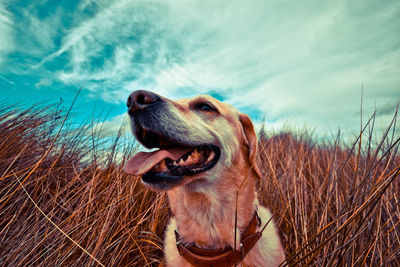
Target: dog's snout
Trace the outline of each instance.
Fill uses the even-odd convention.
[[[143,90],[139,90],[134,92],[128,97],[127,103],[128,111],[131,113],[136,111],[141,110],[156,103],[156,102],[160,101],[161,98],[157,95],[151,92],[145,91]]]

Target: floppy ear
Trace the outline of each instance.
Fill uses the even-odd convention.
[[[258,178],[261,182],[261,173],[257,163],[257,158],[256,158],[258,143],[257,137],[255,132],[254,127],[250,119],[247,115],[243,114],[239,114],[239,120],[242,126],[245,138],[245,146],[247,146],[248,152],[248,160],[249,164],[251,167],[253,172]]]

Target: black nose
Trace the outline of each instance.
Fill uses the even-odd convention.
[[[139,110],[142,110],[147,107],[152,105],[157,102],[160,101],[160,97],[158,95],[148,91],[143,90],[139,90],[134,92],[128,97],[127,103],[128,111],[130,114]]]

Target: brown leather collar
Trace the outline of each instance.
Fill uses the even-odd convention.
[[[200,248],[193,244],[185,244],[182,238],[177,230],[175,230],[175,234],[177,243],[176,244],[180,255],[185,258],[188,262],[197,267],[228,267],[240,263],[247,254],[253,247],[260,238],[262,234],[260,231],[256,232],[257,227],[261,225],[261,220],[256,210],[254,215],[245,231],[241,234],[240,245],[240,250],[234,250],[233,248],[229,247],[218,249],[208,249]]]

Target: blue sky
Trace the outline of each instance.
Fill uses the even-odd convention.
[[[377,107],[379,127],[387,125],[400,99],[400,1],[256,1],[168,1],[114,0],[57,1],[35,0],[31,1],[1,0],[0,5],[0,99],[12,103],[36,103],[45,100],[57,103],[61,97],[67,107],[79,89],[83,90],[73,111],[89,116],[100,110],[110,113],[106,127],[109,133],[114,133],[124,118],[126,97],[135,89],[147,89],[175,99],[202,94],[210,94],[235,106],[240,110],[247,113],[257,122],[265,115],[267,128],[279,129],[287,122],[296,125],[306,124],[316,128],[317,133],[327,134],[340,128],[343,133],[350,134],[359,131],[360,119],[361,87],[364,86],[363,115],[370,115]]]

